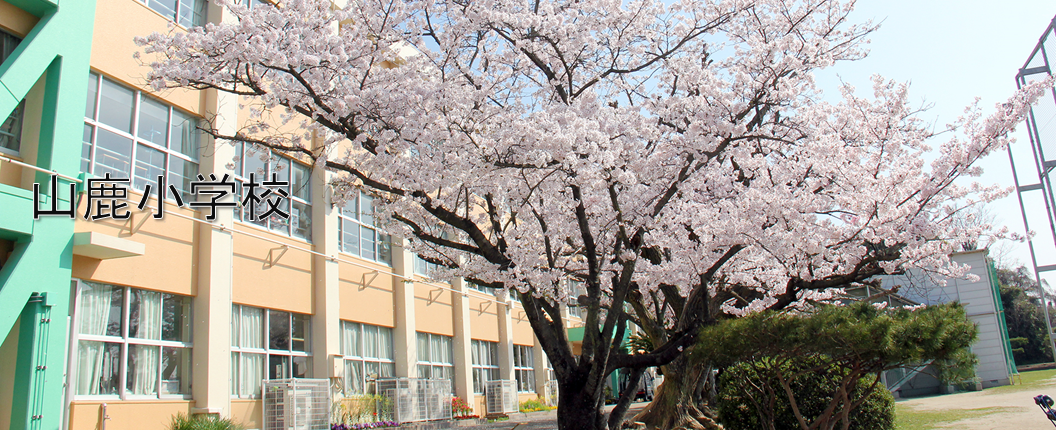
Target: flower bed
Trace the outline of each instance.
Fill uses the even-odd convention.
[[[394,421],[379,421],[377,422],[349,424],[332,424],[331,430],[359,430],[364,429],[387,428],[395,428],[400,425]]]

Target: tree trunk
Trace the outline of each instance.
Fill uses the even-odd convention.
[[[559,394],[557,414],[558,429],[563,430],[607,430],[602,409],[604,402],[600,390],[587,390],[580,387],[573,387],[563,384],[559,384]]]
[[[634,417],[632,421],[643,422],[651,429],[695,429],[699,430],[722,429],[715,421],[708,416],[707,408],[694,400],[694,394],[702,382],[711,370],[709,366],[691,366],[684,355],[679,357],[667,365],[662,367],[664,379],[663,383],[656,388],[653,401],[641,412]]]

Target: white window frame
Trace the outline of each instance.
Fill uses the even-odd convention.
[[[71,319],[72,323],[70,330],[74,347],[73,359],[77,359],[81,341],[112,343],[120,343],[119,383],[118,394],[77,394],[77,380],[78,366],[70,364],[68,372],[69,388],[74,400],[157,400],[192,399],[192,392],[180,394],[161,394],[163,368],[161,364],[164,348],[173,348],[188,349],[187,353],[193,353],[193,326],[189,325],[184,328],[189,331],[186,335],[188,342],[134,338],[129,336],[131,290],[152,291],[187,298],[188,313],[187,317],[190,322],[194,321],[191,297],[165,292],[91,281],[93,283],[123,289],[122,303],[121,336],[81,334],[79,327],[81,294],[87,283],[79,279],[73,279],[75,287],[74,307],[75,313]],[[128,356],[130,345],[159,346],[157,389],[155,395],[141,395],[127,393]],[[186,369],[184,376],[191,383],[193,364]]]
[[[514,373],[518,388],[518,392],[525,393],[535,392],[535,382],[534,359],[532,352],[532,346],[520,345],[514,345]],[[523,381],[521,375],[528,375],[529,381]]]
[[[176,0],[176,10],[172,11],[172,16],[168,15],[165,11],[155,8],[152,4],[154,0],[135,0],[172,22],[182,27],[187,28],[205,25],[207,21],[207,0],[190,0],[196,4],[190,7],[200,9],[201,13],[197,14],[192,10],[191,20],[187,22],[181,19],[181,15],[182,9],[186,6],[182,0]]]
[[[262,381],[269,379],[267,374],[271,356],[278,356],[286,357],[289,363],[288,377],[294,377],[292,373],[293,369],[292,362],[295,357],[304,358],[307,366],[305,378],[311,378],[314,371],[312,364],[311,342],[310,338],[301,339],[305,342],[305,351],[298,351],[292,350],[293,334],[293,319],[294,315],[305,317],[308,323],[305,329],[306,335],[311,333],[311,315],[280,310],[232,303],[232,316],[234,320],[237,308],[238,320],[232,322],[233,329],[236,323],[241,324],[242,309],[247,308],[261,309],[263,313],[262,324],[263,348],[244,347],[241,340],[231,339],[231,354],[239,368],[232,368],[230,373],[233,381],[231,385],[237,384],[237,393],[231,393],[231,398],[252,399],[261,398],[261,393],[255,393],[243,394],[246,381],[242,380],[240,369],[244,361],[243,356],[251,354],[262,355],[264,362],[260,376]],[[289,316],[291,350],[270,349],[270,320],[272,311],[285,313]],[[281,379],[285,379],[288,375],[284,375]]]
[[[499,343],[495,342],[475,339],[471,341],[471,367],[474,375],[473,382],[473,390],[474,394],[484,394],[485,385],[489,381],[496,380],[499,373],[498,353]]]
[[[420,343],[423,336],[424,336],[430,348],[428,360],[422,360],[422,350],[417,351],[416,373],[420,373],[422,367],[429,367],[431,376],[433,372],[432,369],[437,368],[445,368],[447,372],[450,376],[452,393],[454,390],[454,378],[453,337],[423,332],[417,332],[416,341]],[[447,346],[448,356],[445,361],[438,360],[438,357],[433,352],[431,346],[435,338],[442,338]],[[428,379],[440,379],[431,377]]]
[[[365,369],[368,363],[377,364],[379,367],[392,365],[393,371],[395,370],[395,346],[394,329],[390,327],[380,326],[341,320],[341,349],[345,364],[352,363],[358,363]],[[366,337],[364,333],[367,327],[376,327],[379,331],[382,329],[388,330],[390,343],[387,347],[391,358],[375,357],[366,354],[367,350],[366,345]],[[357,330],[359,334],[357,338],[359,343],[358,347],[359,355],[345,354],[350,351],[350,347],[345,344],[346,338],[344,334],[346,329]],[[365,372],[360,376],[364,379],[361,381],[364,388],[364,393],[354,393],[346,383],[342,388],[346,395],[359,394],[365,394],[371,390],[366,389],[371,380]],[[380,344],[377,345],[378,350],[386,349],[386,345]],[[349,379],[349,375],[345,375],[345,380]]]
[[[145,95],[140,91],[126,86],[95,72],[90,72],[90,80],[96,89],[93,104],[93,117],[84,116],[84,124],[91,127],[90,142],[82,142],[81,170],[99,177],[104,175],[95,175],[98,159],[98,136],[101,129],[131,141],[131,151],[128,155],[129,171],[121,172],[127,176],[117,177],[112,175],[111,179],[129,179],[129,188],[142,192],[145,188],[137,186],[135,175],[137,168],[137,158],[140,145],[162,152],[165,156],[164,172],[166,180],[166,190],[158,190],[158,184],[153,182],[154,178],[146,178],[152,182],[152,194],[156,197],[160,194],[170,201],[174,199],[167,190],[168,185],[174,185],[180,191],[185,202],[189,202],[191,197],[189,184],[174,184],[170,179],[172,175],[172,156],[197,167],[189,180],[195,181],[200,169],[200,154],[185,154],[176,149],[169,148],[172,143],[172,130],[175,110],[197,122],[201,120],[192,114],[181,111],[160,99],[152,98],[167,107],[167,118],[166,123],[167,133],[164,146],[138,137],[142,99]],[[100,108],[104,80],[133,93],[131,116],[131,133],[118,129],[99,121]],[[89,157],[86,161],[83,156],[83,144],[90,144]],[[201,134],[196,131],[197,147],[201,147]]]
[[[312,239],[312,223],[311,178],[312,168],[290,158],[284,157],[269,149],[264,149],[257,151],[251,151],[244,142],[236,142],[235,147],[234,177],[237,183],[237,198],[239,205],[234,217],[237,222],[257,228],[279,233],[311,243]],[[250,173],[254,173],[254,180],[259,184],[271,180],[272,173],[277,173],[281,178],[280,170],[286,170],[285,175],[288,183],[284,190],[288,193],[288,197],[283,198],[285,207],[279,206],[291,215],[288,219],[282,219],[276,214],[271,215],[268,219],[252,221],[246,219],[246,208],[241,205],[245,197],[243,187],[249,180]],[[307,227],[303,235],[299,234],[294,222],[294,204],[301,205],[307,209]],[[264,172],[248,172],[244,170],[248,167],[244,161],[248,157],[261,157],[260,151],[267,151],[267,159],[264,163]],[[306,192],[302,193],[294,188],[294,165],[299,169],[304,169],[307,176],[304,185]],[[257,210],[261,213],[269,207],[264,198],[258,203]],[[262,184],[257,190],[262,192],[264,188]],[[304,197],[298,196],[299,192]]]
[[[359,191],[354,199],[349,199],[338,212],[339,219],[338,238],[340,252],[355,256],[368,261],[376,262],[391,266],[392,260],[391,236],[378,229],[373,221],[374,215],[373,206],[368,212],[363,208],[367,201],[373,202],[373,198]],[[358,247],[346,246],[345,237],[345,231],[348,224],[358,229],[357,236],[359,243]],[[374,236],[372,247],[369,251],[373,254],[373,258],[364,255],[366,247],[364,246],[363,231],[371,231]],[[371,222],[364,222],[365,217],[371,217]]]

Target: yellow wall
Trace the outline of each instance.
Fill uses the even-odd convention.
[[[25,37],[31,29],[35,26],[39,19],[17,7],[16,7],[5,1],[0,0],[0,29],[20,37]]]
[[[231,418],[244,425],[248,429],[259,429],[263,427],[262,416],[263,418],[263,401],[258,399],[256,400],[233,400],[231,402]]]
[[[173,416],[179,413],[189,415],[194,405],[193,401],[185,400],[119,401],[115,399],[111,401],[73,401],[70,408],[70,430],[101,430],[102,404],[106,404],[106,414],[110,418],[106,423],[107,429],[167,430]]]
[[[311,253],[289,248],[281,258],[277,258],[282,251],[282,245],[237,233],[233,235],[234,251],[232,300],[237,303],[280,310],[309,314],[313,313],[312,268]],[[310,246],[303,241],[279,235],[245,224],[238,223],[237,228],[255,235],[275,239],[287,244],[304,248]]]
[[[524,310],[519,305],[515,305],[511,316],[513,324],[513,343],[520,345],[528,345],[530,346],[535,344],[534,332],[533,332]]]
[[[143,37],[155,32],[167,32],[171,22],[142,3],[128,0],[96,0],[96,7],[91,59],[92,68],[120,82],[164,99],[169,103],[196,114],[202,114],[203,93],[197,91],[179,90],[166,90],[160,93],[156,93],[145,86],[149,67],[140,64],[149,64],[152,56],[144,55],[138,60],[132,55],[142,49],[134,44],[134,37]],[[178,26],[170,31],[183,31]]]
[[[0,372],[0,430],[8,430],[10,426],[11,416],[11,407],[13,399],[13,372],[9,371]],[[12,327],[5,340],[0,345],[0,369],[13,369],[15,365],[17,357],[17,347],[20,317]]]
[[[134,206],[141,194],[129,192],[129,197],[133,202],[129,203],[133,216],[126,220],[101,219],[96,221],[85,221],[79,216],[75,224],[75,232],[96,232],[145,244],[145,255],[139,256],[101,260],[74,255],[73,276],[80,279],[137,287],[185,295],[196,294],[198,229],[193,221],[169,215],[160,220],[153,219],[149,212],[139,210]],[[192,211],[180,208],[174,204],[167,203],[166,213],[179,213],[183,215],[193,215]],[[83,199],[77,213],[83,215],[87,199]],[[156,206],[153,199],[151,205]]]
[[[395,327],[395,308],[393,293],[394,276],[379,272],[392,270],[386,266],[378,266],[379,273],[374,274],[372,270],[342,262],[339,265],[340,291],[340,319],[345,320],[389,327]],[[355,261],[355,257],[346,257],[342,258]]]
[[[415,313],[416,331],[425,332],[447,336],[454,336],[453,317],[451,297],[452,293],[447,290],[419,283],[415,283]]]
[[[469,300],[470,309],[469,313],[470,317],[471,336],[473,339],[484,340],[494,342],[499,342],[498,318],[497,311],[499,305],[493,301],[476,298],[471,294]]]

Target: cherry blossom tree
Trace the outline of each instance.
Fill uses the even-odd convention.
[[[936,133],[907,101],[907,86],[876,79],[869,98],[844,87],[840,103],[826,103],[814,83],[814,70],[862,57],[864,37],[876,27],[846,22],[853,3],[836,0],[624,1],[598,0],[361,0],[342,5],[326,0],[288,0],[275,7],[246,8],[225,3],[230,21],[140,38],[153,87],[206,89],[240,95],[252,117],[236,133],[207,129],[217,139],[281,151],[334,172],[332,184],[337,202],[360,189],[372,193],[385,229],[410,241],[411,250],[443,267],[445,274],[520,294],[527,318],[554,367],[560,387],[558,418],[560,429],[617,428],[624,414],[618,411],[606,421],[601,409],[605,377],[615,370],[677,364],[681,353],[720,312],[734,315],[826,298],[835,290],[878,274],[919,267],[955,275],[964,273],[946,258],[955,245],[980,233],[950,221],[958,209],[1003,194],[999,188],[955,183],[959,177],[976,175],[975,160],[1008,144],[1006,136],[1050,80],[1024,89],[989,117],[972,107],[936,150],[929,146]],[[582,354],[572,354],[562,320],[562,306],[572,303],[585,309]],[[631,324],[641,326],[657,347],[648,353],[629,355],[620,348]],[[652,420],[664,427],[701,425],[693,408]],[[671,384],[658,401],[683,402],[678,385],[696,380],[668,377]],[[272,118],[300,125],[303,135],[277,133]]]

